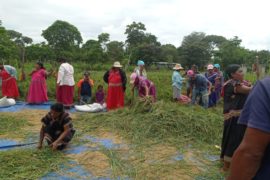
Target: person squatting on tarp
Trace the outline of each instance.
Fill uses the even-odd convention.
[[[105,73],[103,78],[106,83],[108,84],[107,102],[107,109],[110,110],[119,108],[124,107],[124,99],[125,93],[124,95],[126,88],[126,84],[127,80],[125,72],[121,69],[122,67],[122,65],[118,62],[114,62],[112,68]]]
[[[46,116],[41,119],[42,125],[40,132],[40,139],[38,145],[39,150],[43,147],[43,143],[44,139],[45,139],[50,147],[54,150],[61,150],[65,148],[71,140],[73,137],[75,133],[75,131],[73,127],[72,120],[68,113],[64,112],[64,108],[63,104],[59,103],[58,103],[51,105],[50,111]]]
[[[39,62],[37,62],[35,66],[35,69],[31,72],[30,77],[31,75],[31,81],[28,93],[27,102],[31,104],[41,104],[48,101],[47,90],[46,79],[48,74],[45,69],[43,63]]]
[[[57,94],[56,92],[57,102],[59,103],[63,103],[65,107],[70,108],[72,105],[73,107],[74,88],[75,83],[74,78],[74,71],[73,66],[69,64],[65,58],[58,58],[58,60],[61,64],[59,68],[57,80]]]
[[[227,172],[230,166],[231,159],[235,151],[241,142],[245,132],[246,125],[242,125],[237,123],[241,112],[250,91],[251,91],[252,87],[247,81],[244,81],[244,75],[240,65],[231,65],[226,68],[226,73],[229,77],[229,80],[224,84],[222,92],[222,96],[224,97],[224,106],[223,110],[224,116],[224,125],[220,157],[224,164],[222,169]]]
[[[9,65],[6,65],[0,64],[0,75],[2,90],[2,96],[7,96],[5,97],[17,99],[19,96],[19,92],[16,80],[17,78],[17,72],[15,68]]]

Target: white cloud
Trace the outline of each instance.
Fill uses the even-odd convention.
[[[202,31],[208,34],[213,34],[222,35],[228,38],[235,36],[239,36],[243,41],[243,45],[248,48],[255,49],[270,49],[270,26],[267,24],[270,13],[267,0],[246,1],[242,0],[235,1],[235,0],[162,0],[99,0],[38,0],[0,0],[0,18],[3,22],[3,25],[9,29],[13,29],[33,38],[35,42],[45,41],[41,36],[42,31],[58,19],[65,20],[76,26],[82,34],[84,41],[91,39],[97,39],[98,34],[102,32],[108,32],[111,36],[111,40],[119,40],[124,41],[126,37],[124,33],[126,26],[134,21],[140,21],[144,23],[148,31],[156,35],[162,43],[170,43],[179,46],[183,37],[194,31]]]

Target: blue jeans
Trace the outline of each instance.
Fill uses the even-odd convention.
[[[80,100],[80,104],[87,104],[85,103],[90,104],[91,102],[91,96],[83,95],[81,95]]]
[[[208,92],[207,90],[203,90],[203,91],[195,89],[193,89],[192,94],[192,104],[195,104],[196,102],[201,100],[202,105],[206,110],[208,107],[209,99]]]

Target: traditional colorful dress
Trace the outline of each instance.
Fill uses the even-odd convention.
[[[121,70],[117,71],[111,70],[104,75],[104,81],[108,83],[108,89],[107,102],[106,100],[108,110],[116,109],[117,108],[124,107],[124,94],[126,82],[126,77],[125,73]]]
[[[238,86],[242,86],[243,84],[238,81],[234,80],[230,80],[225,83],[223,88],[224,104],[224,126],[222,142],[221,158],[225,161],[230,162],[234,152],[237,148],[241,142],[245,132],[246,126],[237,123],[239,117],[246,100],[248,96],[247,94],[243,94],[236,92],[236,87]]]
[[[214,73],[210,75],[209,73],[205,73],[205,77],[207,78],[210,83],[211,81],[212,86],[211,93],[209,96],[209,102],[208,107],[211,107],[216,106],[217,100],[217,96],[215,90],[215,84],[217,76],[217,73]]]
[[[16,81],[15,77],[11,76],[11,74],[7,73],[9,72],[5,70],[5,67],[4,69],[0,71],[0,77],[2,80],[2,96],[6,96],[10,98],[15,98],[15,99],[19,97],[19,92]]]
[[[46,71],[43,69],[38,69],[40,70],[33,71],[31,75],[32,78],[28,94],[27,102],[33,104],[41,104],[48,101],[47,91],[46,80]]]
[[[74,89],[75,82],[74,79],[74,71],[73,66],[67,63],[62,63],[59,69],[58,74],[57,82],[58,86],[57,89],[57,93],[56,98],[57,96],[57,102],[62,103],[65,105],[63,106],[69,107],[73,105]]]
[[[139,96],[141,97],[145,97],[146,95],[146,88],[150,89],[149,90],[149,96],[152,96],[155,101],[156,99],[156,88],[153,82],[143,77],[137,77],[134,83],[135,86],[138,87]]]

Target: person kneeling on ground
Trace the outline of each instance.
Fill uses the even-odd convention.
[[[64,108],[63,104],[59,103],[58,103],[51,105],[51,109],[50,111],[46,116],[42,118],[42,124],[43,124],[40,131],[40,139],[39,143],[38,148],[41,149],[43,144],[43,140],[45,139],[50,147],[54,150],[60,150],[64,149],[71,140],[73,138],[75,131],[73,128],[72,120],[68,113],[64,112]]]

